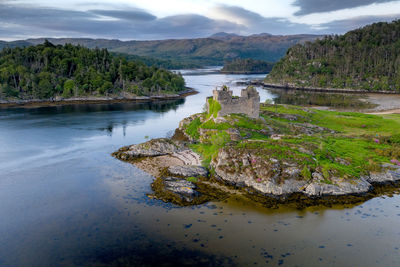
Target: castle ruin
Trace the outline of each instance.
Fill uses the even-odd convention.
[[[231,95],[234,93],[226,86],[222,86],[221,90],[217,88],[217,89],[213,91],[213,100],[218,102],[220,104],[221,108],[218,113],[218,117],[223,116],[234,113],[239,114],[244,114],[252,118],[259,118],[260,98],[259,94],[255,88],[251,86],[247,87],[246,89],[242,89],[240,97],[235,96]],[[208,101],[207,102],[207,107],[209,111]]]

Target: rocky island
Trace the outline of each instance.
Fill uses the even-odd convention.
[[[301,205],[312,205],[316,203],[345,203],[362,201],[376,195],[384,186],[394,187],[400,179],[400,117],[396,115],[372,115],[357,113],[329,111],[286,105],[261,104],[258,92],[251,86],[242,90],[240,97],[232,95],[232,91],[224,85],[221,89],[214,90],[212,97],[206,98],[207,112],[193,115],[181,121],[172,138],[153,139],[145,143],[123,147],[112,155],[117,158],[132,163],[156,177],[152,184],[154,192],[150,196],[181,205],[193,205],[234,195],[251,199],[269,206],[289,202]]]

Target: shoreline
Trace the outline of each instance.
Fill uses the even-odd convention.
[[[400,95],[400,92],[386,91],[377,91],[359,90],[347,88],[333,88],[311,87],[304,87],[289,85],[278,84],[272,83],[267,83],[263,81],[258,81],[254,80],[249,83],[252,85],[267,87],[278,89],[294,90],[303,91],[315,92],[338,93],[342,93],[363,94],[374,94],[395,95]]]
[[[199,92],[194,89],[186,87],[187,89],[177,94],[165,95],[144,96],[128,97],[123,97],[119,96],[113,97],[77,97],[65,99],[46,99],[20,100],[10,101],[4,100],[0,100],[0,108],[28,107],[38,107],[57,106],[83,104],[102,104],[123,103],[127,103],[131,102],[136,103],[141,103],[157,101],[171,100],[175,100],[184,98],[188,96],[197,94]]]

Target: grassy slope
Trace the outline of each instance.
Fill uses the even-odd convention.
[[[216,124],[212,120],[202,123],[198,120],[193,121],[188,127],[187,133],[199,140],[198,128],[215,129],[192,147],[203,156],[205,165],[209,165],[210,161],[217,155],[219,149],[227,145],[234,146],[240,149],[250,149],[258,151],[259,155],[297,162],[303,169],[303,178],[308,179],[311,172],[316,170],[323,174],[326,182],[330,183],[330,177],[355,178],[365,174],[369,171],[378,171],[382,163],[388,163],[392,160],[400,160],[400,115],[370,115],[358,113],[324,111],[284,105],[273,106],[269,105],[261,105],[261,115],[265,120],[254,120],[238,114],[227,116],[228,122]],[[303,134],[293,125],[299,123],[309,123],[333,130],[334,134],[330,130],[308,135]],[[225,130],[231,128],[237,128],[244,139],[240,141],[232,142],[229,135]],[[268,132],[272,129],[276,133],[284,134],[280,140],[273,140]],[[282,114],[296,115],[297,119],[293,121],[283,118]]]

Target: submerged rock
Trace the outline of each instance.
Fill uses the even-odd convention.
[[[168,168],[168,172],[173,175],[181,176],[186,177],[207,177],[208,175],[208,170],[205,168],[201,166],[185,165],[181,166],[172,166]]]
[[[176,195],[184,201],[187,202],[192,202],[195,198],[199,196],[199,192],[196,191],[196,186],[194,183],[181,178],[173,177],[164,177],[166,178],[162,178],[164,186],[164,190],[165,190]]]

